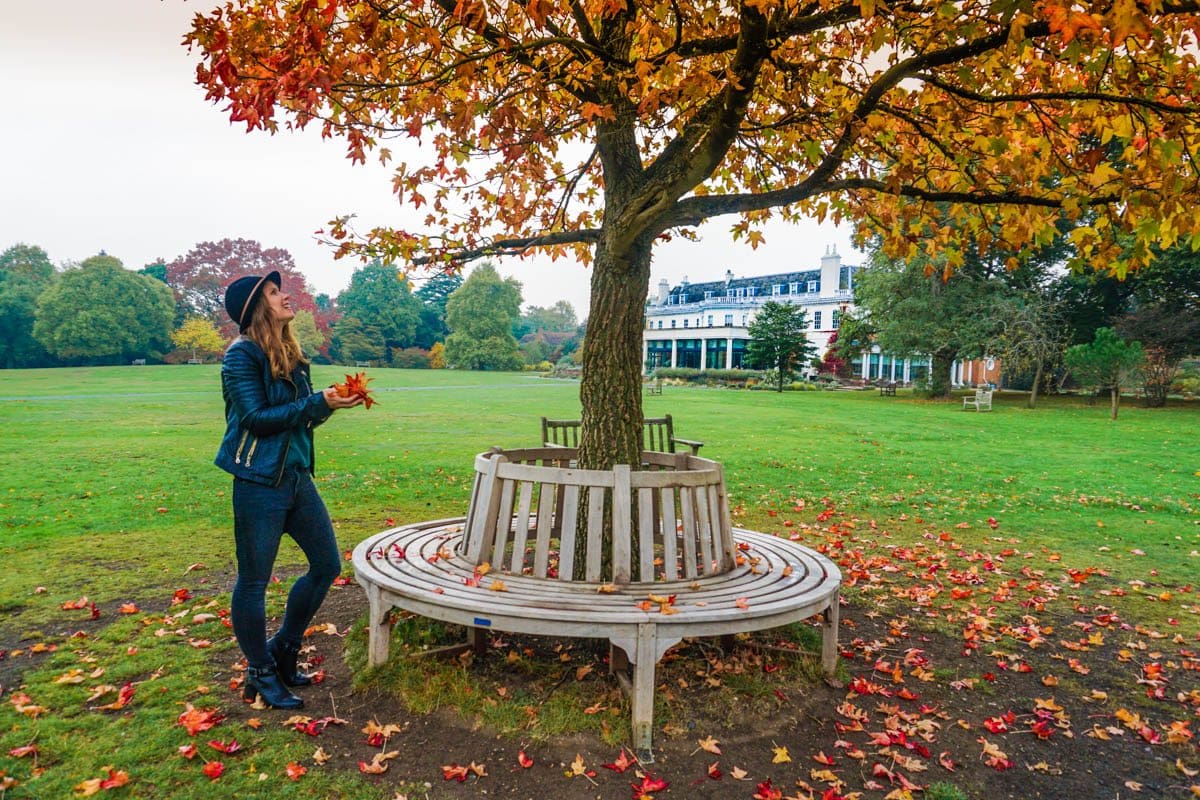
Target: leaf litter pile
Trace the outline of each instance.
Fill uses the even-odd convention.
[[[193,780],[218,784],[263,755],[254,733],[267,725],[291,732],[285,763],[259,780],[300,784],[322,771],[353,772],[387,798],[500,796],[582,798],[740,797],[749,800],[902,800],[930,795],[977,798],[1099,797],[1200,798],[1200,599],[1191,585],[1161,586],[1149,562],[1141,579],[1119,581],[1097,566],[1065,564],[1059,554],[1002,533],[991,518],[985,547],[962,545],[954,532],[907,519],[904,537],[826,505],[811,524],[786,522],[779,533],[827,554],[843,572],[840,686],[815,681],[793,642],[774,630],[736,638],[736,642],[688,641],[667,654],[659,668],[654,763],[641,763],[627,746],[609,745],[594,735],[537,736],[538,705],[525,706],[529,736],[499,735],[451,711],[413,716],[399,699],[374,688],[352,691],[343,638],[366,609],[362,593],[343,577],[308,633],[301,657],[319,676],[300,715],[240,703],[241,666],[236,648],[216,648],[211,662],[225,675],[229,688],[174,702],[179,743],[163,755]],[[0,695],[7,747],[0,754],[0,798],[36,797],[41,777],[65,757],[37,740],[39,718],[65,713],[136,714],[143,697],[157,697],[155,672],[122,683],[106,681],[108,666],[89,655],[87,632],[54,641],[0,644]],[[507,702],[523,675],[509,668],[513,650],[562,664],[560,681],[575,681],[593,694],[578,714],[604,716],[604,728],[627,736],[627,707],[605,671],[601,649],[533,637],[495,636],[488,656],[464,666],[489,681],[497,703]],[[148,612],[129,602],[108,610],[85,598],[64,598],[60,608],[71,624],[103,625],[105,614],[133,618],[183,647],[202,649],[231,639],[225,606],[180,589],[164,612]],[[57,674],[53,684],[78,688],[78,708],[55,707],[20,680],[20,665],[64,650],[78,654],[78,664]],[[103,769],[73,778],[74,795],[151,796],[139,784],[139,766],[116,749]],[[548,687],[531,685],[525,695],[545,694]]]

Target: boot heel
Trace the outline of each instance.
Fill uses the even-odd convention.
[[[243,701],[247,703],[254,703],[257,699],[258,693],[254,687],[247,682],[243,687],[242,696]]]

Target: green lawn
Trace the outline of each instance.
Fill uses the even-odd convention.
[[[1030,412],[1018,397],[1000,397],[993,413],[962,412],[956,404],[881,397],[874,393],[758,392],[667,387],[664,394],[644,399],[647,415],[674,414],[677,434],[706,442],[702,454],[724,462],[739,525],[778,531],[784,518],[809,519],[825,504],[905,530],[969,523],[980,534],[1013,536],[1134,577],[1145,562],[1130,563],[1129,549],[1145,551],[1167,581],[1191,581],[1200,535],[1196,511],[1200,494],[1200,404],[1151,410],[1127,404],[1114,424],[1103,407],[1072,398],[1052,398]],[[210,463],[224,426],[216,365],[10,371],[0,409],[3,444],[0,450],[0,552],[11,566],[0,580],[0,598],[22,597],[51,575],[107,600],[152,585],[146,573],[198,562],[229,567],[229,478]],[[526,375],[373,369],[379,406],[338,414],[318,432],[318,479],[346,548],[393,520],[427,519],[465,513],[472,455],[493,445],[516,446],[537,442],[539,416],[578,415],[577,384]],[[140,568],[92,581],[97,566],[130,561]],[[317,384],[341,379],[338,367],[316,367]],[[812,514],[791,511],[798,498]],[[995,533],[984,524],[990,516],[1000,523]]]
[[[188,617],[226,608],[233,562],[228,477],[210,463],[224,427],[217,366],[194,366],[8,371],[0,408],[0,608],[0,684],[19,675],[34,702],[52,710],[35,718],[20,711],[10,684],[0,696],[0,798],[5,772],[28,781],[30,763],[5,756],[13,748],[37,741],[46,771],[32,796],[20,785],[8,797],[70,796],[72,786],[115,761],[139,764],[140,797],[209,797],[208,780],[173,757],[182,729],[172,724],[186,701],[209,708],[206,659],[233,647],[218,620],[189,624],[188,639],[211,639],[216,651],[180,643],[157,632],[178,622],[168,606],[173,591],[189,588]],[[1200,559],[1200,405],[1182,404],[1154,411],[1126,405],[1116,423],[1109,420],[1106,405],[1053,397],[1031,412],[1021,398],[999,396],[992,413],[962,412],[959,403],[934,403],[873,393],[763,392],[669,387],[644,401],[647,415],[674,414],[677,435],[706,442],[702,454],[725,463],[736,525],[802,537],[827,509],[836,509],[838,523],[872,527],[885,546],[917,544],[949,531],[965,549],[1040,551],[1075,567],[1107,569],[1111,586],[1146,580],[1158,593],[1193,582]],[[538,416],[577,416],[577,384],[525,375],[371,369],[379,405],[338,414],[318,432],[318,480],[345,549],[389,524],[463,514],[466,508],[472,455],[489,447],[531,445],[539,435]],[[263,731],[253,743],[254,764],[277,785],[284,764],[307,746],[288,731]],[[354,774],[313,772],[297,788],[306,796],[379,797]],[[135,714],[88,709],[85,686],[138,682]],[[1135,605],[1142,619],[1182,617],[1181,635],[1196,636],[1195,595],[1187,589],[1169,601]],[[83,611],[61,608],[83,596],[100,605],[109,624],[84,641],[67,638]],[[259,777],[243,766],[222,778],[222,790],[250,797]],[[55,682],[63,673],[99,664],[109,671],[80,685]],[[343,369],[317,366],[313,376],[318,386],[341,378]],[[131,601],[157,613],[118,616],[117,605]],[[287,544],[281,554],[283,565],[300,564],[299,550]],[[34,661],[27,651],[39,644],[58,649]],[[281,588],[271,593],[273,609],[283,602]]]

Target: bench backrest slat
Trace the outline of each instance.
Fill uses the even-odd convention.
[[[537,534],[535,543],[533,573],[535,577],[543,578],[547,576],[552,527],[554,518],[553,507],[555,488],[553,484],[542,483],[540,491],[537,514]]]
[[[614,530],[632,531],[632,500],[630,484],[630,465],[615,465],[613,470],[614,482],[612,501],[612,524]],[[631,536],[612,536],[612,550],[613,582],[619,584],[628,584],[631,576]]]
[[[504,555],[507,546],[510,530],[508,526],[496,525],[493,539],[494,545],[491,556],[491,564],[501,567],[503,563]],[[515,492],[517,484],[512,481],[503,481],[501,493],[501,500],[496,519],[511,519]]]
[[[675,445],[672,416],[668,414],[662,417],[643,419],[643,450],[666,453],[675,453]],[[573,448],[579,448],[582,426],[581,420],[551,419],[543,417],[541,423],[543,445]]]
[[[585,579],[589,582],[594,582],[600,580],[602,555],[601,548],[601,542],[603,526],[604,492],[602,487],[590,487],[589,492],[588,523]]]
[[[659,489],[661,522],[660,531],[663,556],[663,563],[666,580],[671,581],[678,579],[678,556],[677,552],[678,530],[679,526],[676,515],[676,508],[675,491],[670,488]]]
[[[526,542],[528,537],[530,513],[532,505],[533,483],[522,481],[520,485],[520,494],[519,507],[513,530],[513,544],[511,562],[509,569],[513,574],[522,574]]]
[[[656,520],[654,490],[649,488],[642,488],[637,491],[639,521],[638,525],[639,537],[639,580],[643,582],[652,582],[654,578],[654,552]]]
[[[710,523],[709,486],[693,489],[696,505],[698,526],[697,534],[701,547],[701,561],[700,568],[704,575],[714,574],[713,545]]]
[[[560,507],[562,520],[559,565],[559,576],[561,580],[569,581],[573,579],[575,554],[576,546],[579,494],[579,487],[575,485],[567,485],[563,493],[563,502]]]
[[[684,538],[683,536],[683,576],[688,579],[693,579],[697,576],[696,567],[696,526],[695,507],[693,497],[693,491],[691,487],[680,487],[679,492]]]

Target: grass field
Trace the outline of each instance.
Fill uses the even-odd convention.
[[[217,366],[181,366],[9,371],[0,400],[0,607],[0,711],[0,797],[71,797],[71,788],[114,762],[113,743],[152,766],[180,729],[172,726],[183,702],[204,703],[207,650],[199,646],[174,648],[167,668],[159,630],[173,592],[186,587],[195,598],[183,606],[192,615],[227,606],[233,568],[228,476],[211,465],[224,425]],[[965,548],[994,549],[998,543],[1053,553],[1065,563],[1106,570],[1115,586],[1146,580],[1167,588],[1190,585],[1200,566],[1200,403],[1150,410],[1127,404],[1113,423],[1103,403],[1091,407],[1078,398],[1048,398],[1033,412],[1022,407],[1024,398],[999,396],[992,414],[959,411],[959,405],[861,393],[777,393],[667,387],[662,396],[644,398],[647,415],[674,414],[677,434],[706,442],[702,455],[724,462],[737,525],[778,533],[802,530],[828,509],[872,525],[897,545],[919,542],[949,530]],[[317,479],[345,549],[389,524],[464,514],[472,455],[493,445],[518,446],[537,442],[540,416],[577,416],[577,384],[524,374],[371,370],[378,406],[336,414],[317,434]],[[84,649],[91,663],[108,664],[109,674],[86,681],[88,686],[154,679],[166,701],[155,703],[143,687],[137,714],[99,713],[80,703],[81,682],[54,682],[79,664]],[[140,777],[152,797],[209,797],[206,780],[161,764]],[[1194,593],[1137,608],[1145,619],[1183,618],[1182,634],[1197,635]],[[345,775],[311,776],[305,796],[379,797],[378,792]],[[296,751],[286,732],[264,731],[255,742],[259,770],[278,770]],[[61,607],[84,596],[111,620],[80,646],[66,636],[82,612]],[[32,737],[43,747],[41,794],[21,794],[30,766],[3,755]],[[42,690],[34,700],[49,709],[80,708],[31,716],[10,702],[15,679]],[[258,771],[226,776],[226,791],[253,798]],[[116,615],[123,602],[159,610],[154,621]],[[317,386],[342,378],[339,368],[315,367]],[[281,554],[282,568],[302,563],[297,549],[287,544]],[[188,638],[204,640],[213,621],[196,624]],[[4,773],[22,777],[6,796]],[[38,642],[56,652],[31,658]]]

